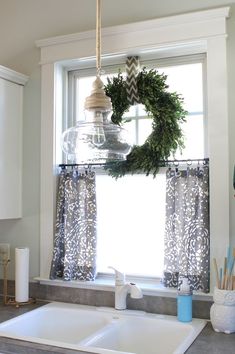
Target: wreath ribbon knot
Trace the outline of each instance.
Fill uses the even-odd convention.
[[[137,81],[137,75],[140,67],[139,58],[138,56],[129,56],[131,57],[127,57],[126,64],[126,70],[127,76],[126,81],[126,85],[127,99],[130,105],[135,105],[141,102],[140,101],[140,100],[138,92]]]

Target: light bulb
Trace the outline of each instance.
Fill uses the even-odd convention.
[[[92,144],[98,148],[102,146],[105,142],[106,140],[104,128],[103,123],[104,125],[104,118],[106,118],[106,116],[107,112],[99,108],[98,109],[94,109],[86,110],[85,109],[86,121],[92,123],[90,126],[91,132],[91,140]]]
[[[106,140],[104,130],[102,125],[94,125],[92,133],[92,142],[96,147],[100,147],[104,144]]]

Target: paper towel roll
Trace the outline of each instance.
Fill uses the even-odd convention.
[[[29,249],[27,248],[21,247],[23,248],[15,248],[15,300],[18,302],[27,302],[29,298]]]

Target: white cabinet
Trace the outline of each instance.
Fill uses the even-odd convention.
[[[23,87],[27,81],[28,78],[24,75],[18,73],[2,66],[0,66],[0,219],[12,219],[22,217],[22,129],[23,107]]]

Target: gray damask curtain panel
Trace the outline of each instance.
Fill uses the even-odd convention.
[[[95,176],[95,172],[86,171],[83,173],[75,169],[71,170],[62,169],[59,177],[57,198],[56,219],[53,257],[51,267],[50,278],[53,279],[59,278],[65,280],[94,280],[96,273],[96,203]]]
[[[192,289],[207,292],[209,291],[209,198],[209,166],[201,166],[203,167],[192,168],[180,171],[168,170],[166,176],[167,183],[166,202],[166,217],[165,240],[164,273],[164,285],[168,287],[177,287],[181,276],[187,276]]]

